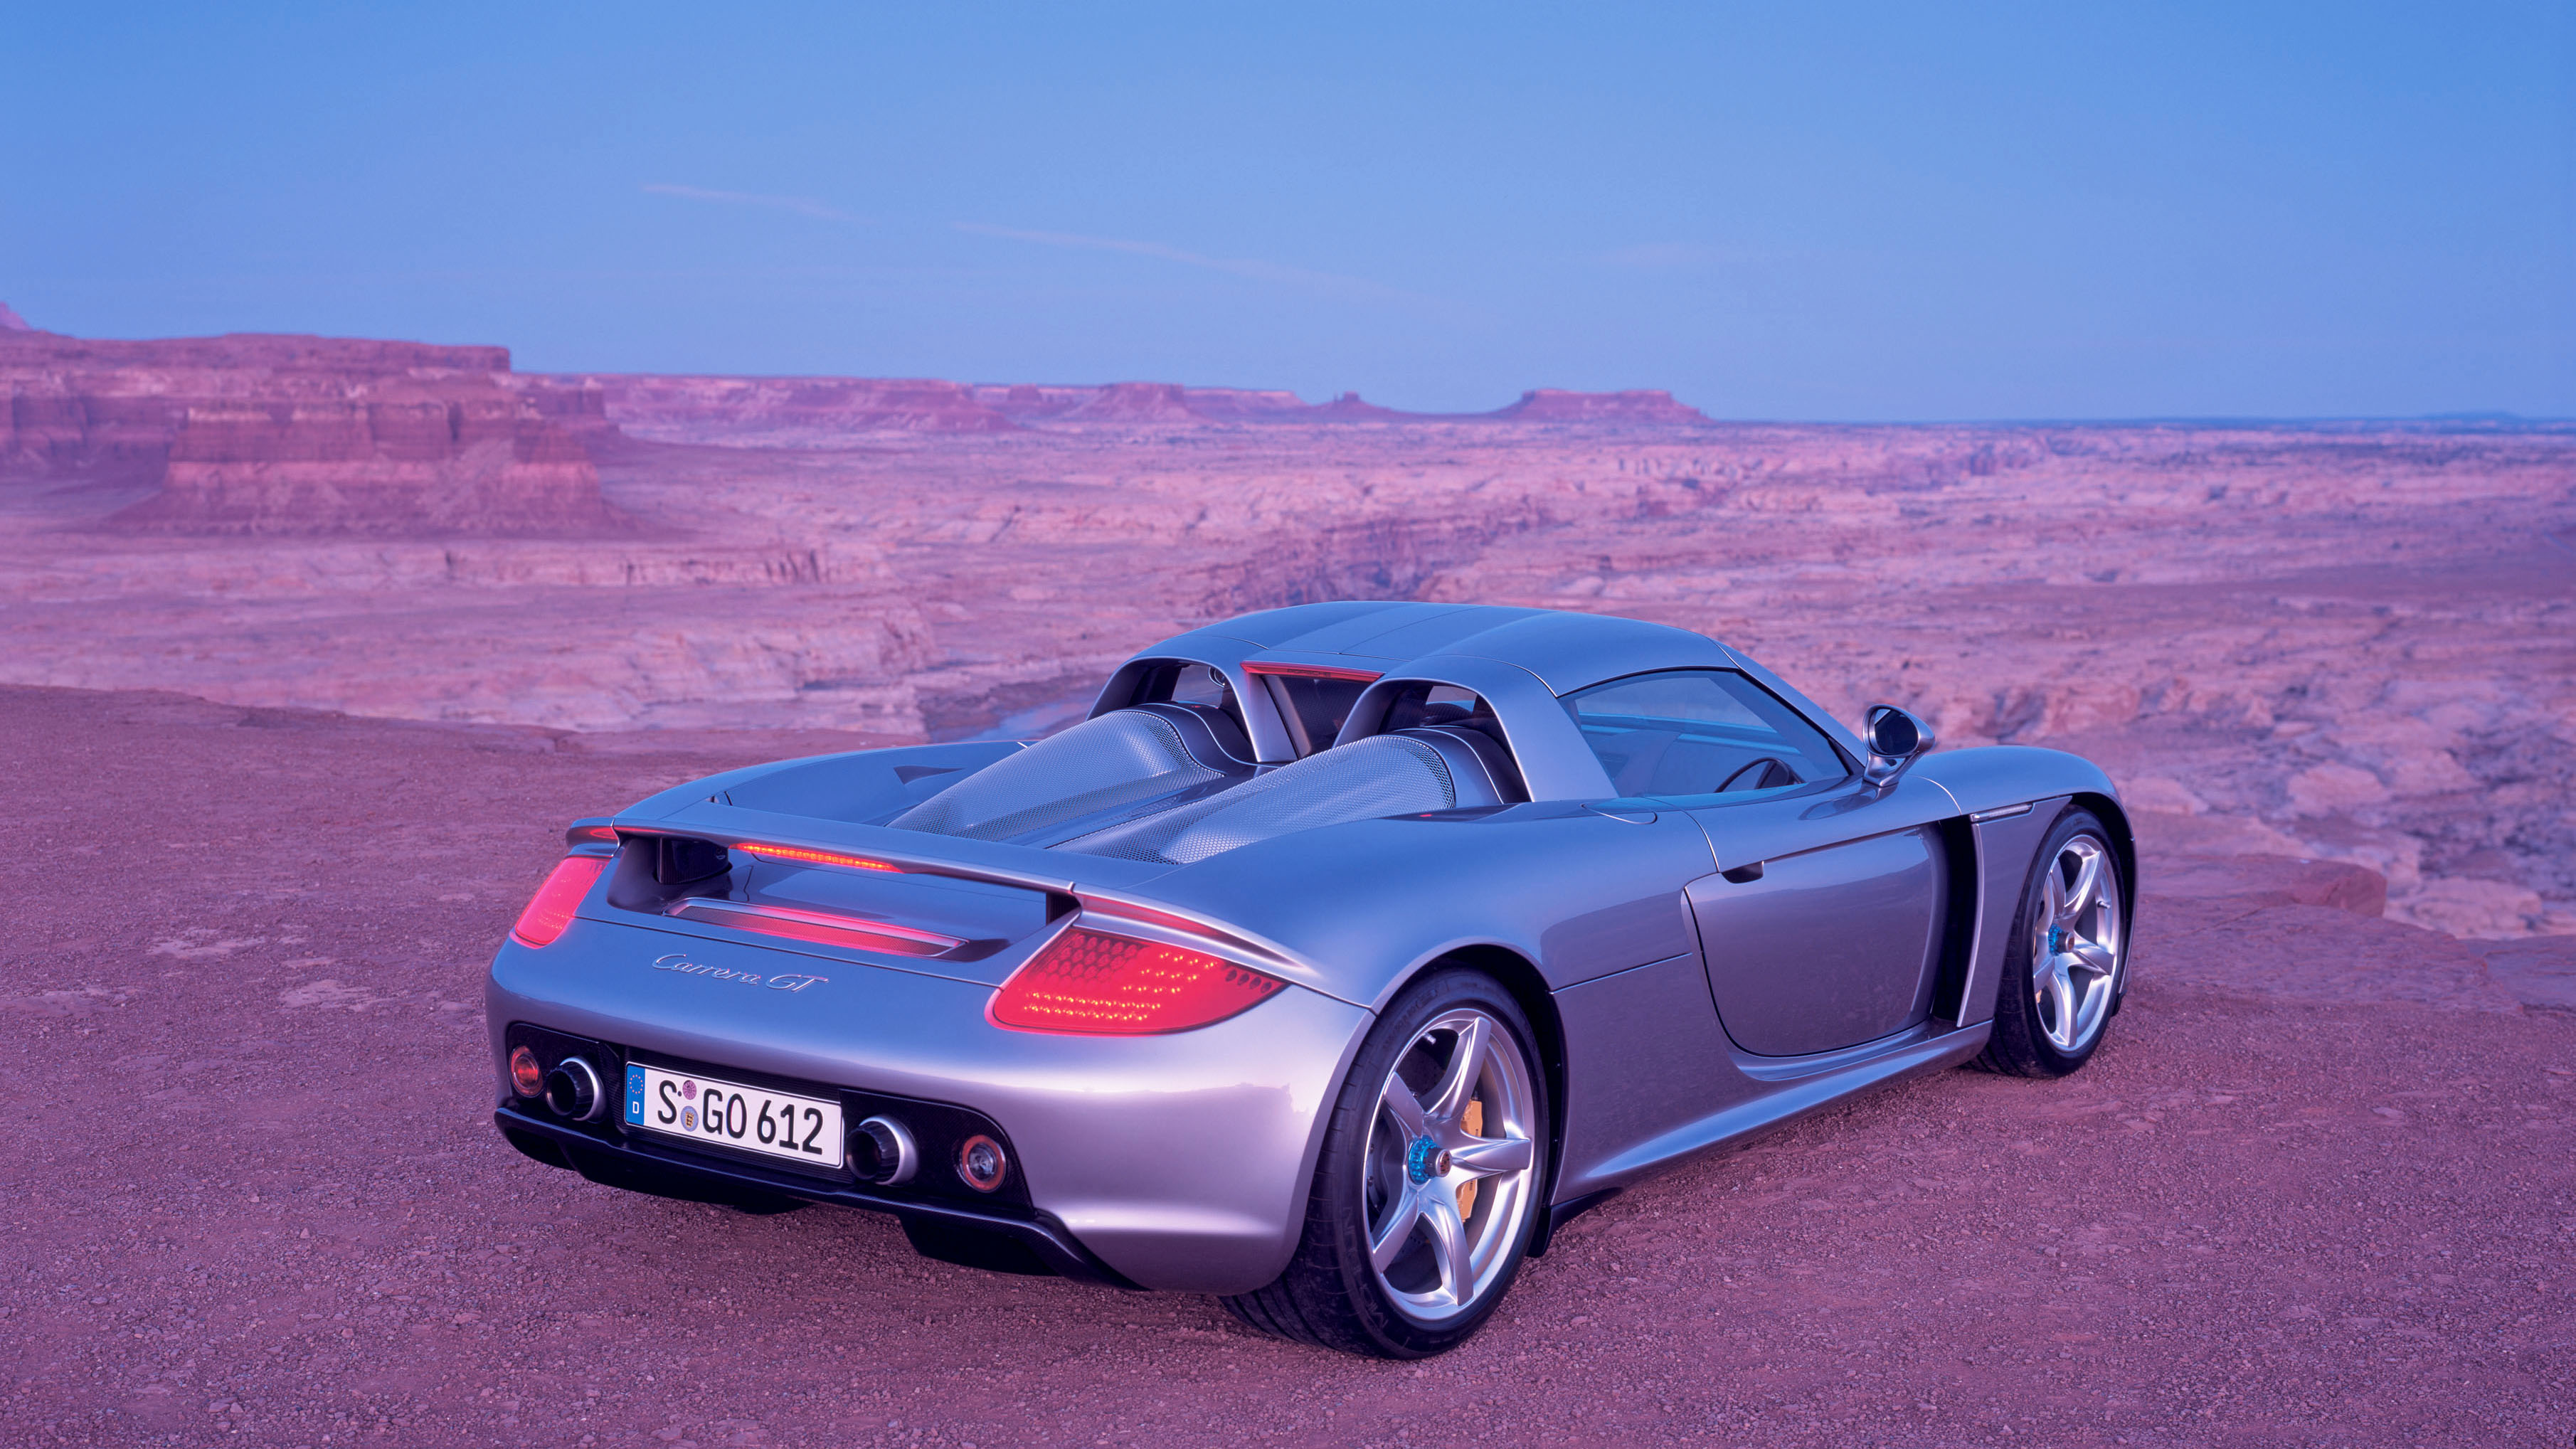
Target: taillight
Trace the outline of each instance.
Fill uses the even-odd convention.
[[[759,842],[745,842],[737,847],[765,859],[848,868],[901,873],[903,868],[891,863],[843,853]]]
[[[1060,934],[1046,949],[1012,975],[993,999],[989,1015],[996,1024],[1014,1029],[1075,1034],[1135,1035],[1177,1032],[1221,1022],[1265,1000],[1285,987],[1283,981],[1215,956],[1178,947],[1075,927]]]
[[[559,862],[523,911],[510,933],[512,938],[529,947],[544,947],[558,938],[571,922],[578,906],[609,861],[602,857],[572,856]]]

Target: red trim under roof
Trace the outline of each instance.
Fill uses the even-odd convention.
[[[1248,661],[1243,666],[1246,674],[1361,682],[1366,684],[1382,678],[1384,672],[1332,666],[1262,661]]]

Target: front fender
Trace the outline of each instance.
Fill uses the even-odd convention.
[[[1923,757],[1908,774],[1937,783],[1956,800],[1962,812],[1973,814],[2060,796],[2093,794],[2117,803],[2117,792],[2108,775],[2091,761],[2063,751],[2027,746],[1991,746],[1932,753]]]

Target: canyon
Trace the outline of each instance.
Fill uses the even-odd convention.
[[[1759,657],[1846,718],[1883,699],[1922,713],[1946,744],[2039,743],[2083,752],[2113,771],[2159,851],[2185,871],[2248,857],[2349,862],[2384,879],[2387,917],[2473,940],[2576,935],[2576,427],[2508,420],[1849,425],[1718,422],[1662,394],[1536,392],[1487,414],[1430,416],[1277,392],[1150,383],[1068,386],[903,380],[517,374],[502,348],[253,336],[128,343],[77,339],[0,327],[0,682],[97,690],[166,689],[225,704],[530,728],[556,739],[744,743],[784,754],[899,740],[1039,733],[1073,720],[1120,657],[1162,635],[1247,609],[1344,596],[1494,602],[1613,612],[1708,632]]]

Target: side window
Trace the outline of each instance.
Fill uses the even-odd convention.
[[[1840,754],[1818,729],[1751,680],[1730,671],[1686,670],[1634,676],[1565,696],[1562,701],[1621,796],[1672,796],[1781,790],[1844,778],[1848,772]]]

